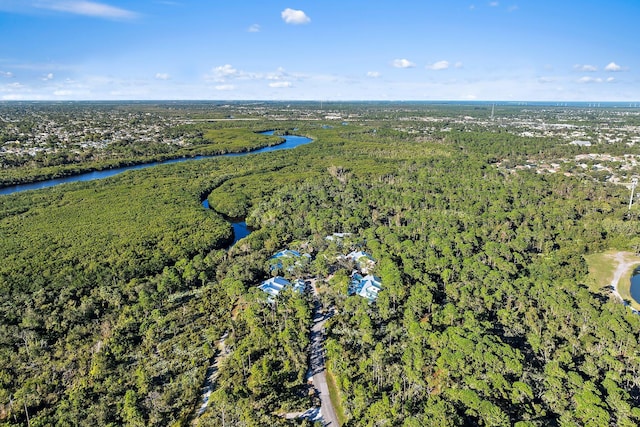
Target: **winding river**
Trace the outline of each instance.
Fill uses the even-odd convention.
[[[295,148],[300,145],[306,144],[312,141],[312,139],[305,137],[293,135],[285,135],[283,143],[273,146],[266,147],[247,152],[222,154],[223,155],[203,156],[198,156],[186,158],[180,158],[137,165],[84,173],[72,176],[42,181],[34,183],[22,184],[0,188],[0,195],[7,195],[15,193],[46,188],[68,183],[94,180],[107,178],[127,171],[147,168],[161,165],[219,157],[238,157],[247,155]],[[247,226],[244,220],[240,219],[238,220],[230,220],[233,230],[234,239],[230,246],[234,244],[242,238],[247,236],[251,231]],[[208,199],[205,199],[202,203],[203,207],[209,209]],[[264,135],[273,135],[273,130],[260,133]]]
[[[244,219],[240,218],[227,219],[232,226],[233,230],[233,240],[231,244],[226,248],[228,249],[232,246],[239,240],[249,235],[252,231],[247,225]],[[207,198],[202,201],[202,206],[206,209],[211,209]]]
[[[0,195],[7,195],[24,191],[42,189],[68,183],[94,180],[107,178],[127,171],[147,168],[161,165],[219,157],[236,157],[259,153],[289,149],[311,142],[310,138],[292,135],[285,135],[283,143],[273,146],[266,147],[247,152],[222,154],[222,155],[186,157],[136,165],[83,173],[77,175],[66,177],[47,180],[33,183],[21,184],[0,188]],[[273,131],[269,131],[260,133],[264,135],[273,135]]]

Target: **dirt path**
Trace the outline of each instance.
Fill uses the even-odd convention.
[[[215,387],[215,381],[217,377],[219,368],[222,362],[230,353],[225,344],[225,340],[228,336],[228,332],[225,333],[217,343],[217,347],[219,351],[212,364],[207,370],[204,384],[202,390],[202,403],[197,411],[193,420],[192,425],[196,425],[198,417],[206,411],[209,402],[209,398]]]
[[[613,255],[613,259],[617,264],[611,284],[612,292],[617,298],[623,302],[625,302],[623,298],[620,294],[618,290],[618,285],[620,281],[623,276],[631,271],[635,266],[639,264],[638,257],[628,252],[618,252]]]

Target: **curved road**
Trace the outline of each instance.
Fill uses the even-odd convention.
[[[618,290],[618,285],[623,275],[631,270],[634,266],[638,265],[637,259],[633,260],[634,259],[630,260],[625,256],[629,253],[621,252],[617,252],[613,258],[618,264],[613,277],[611,284],[612,289],[612,293],[621,301],[626,305],[627,303],[620,294]]]

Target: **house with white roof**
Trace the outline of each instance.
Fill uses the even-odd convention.
[[[297,280],[292,283],[280,276],[276,276],[262,282],[263,283],[257,287],[269,295],[268,300],[271,302],[273,302],[280,292],[289,287],[290,287],[295,291],[299,293],[303,293],[306,288],[306,285],[304,281],[300,279]]]
[[[287,286],[290,286],[291,284],[289,281],[280,276],[276,276],[262,282],[263,283],[257,287],[274,298]]]
[[[380,291],[382,290],[382,284],[379,277],[372,275],[363,276],[356,272],[351,275],[351,280],[349,288],[349,295],[358,295],[368,299],[370,302],[376,300]]]

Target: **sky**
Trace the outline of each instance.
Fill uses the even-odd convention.
[[[637,29],[640,18],[640,0],[287,0],[138,0],[134,1],[30,0],[0,0],[0,100],[414,100],[595,101],[640,102],[640,51]]]

